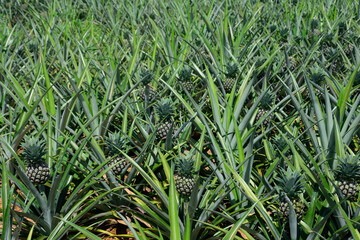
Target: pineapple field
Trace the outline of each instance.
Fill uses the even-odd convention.
[[[21,239],[192,240],[252,240],[290,239],[295,240],[352,239],[360,240],[360,155],[359,151],[360,135],[360,2],[352,0],[210,0],[132,0],[52,0],[0,0],[0,167],[1,171],[0,214],[0,234],[2,240]]]

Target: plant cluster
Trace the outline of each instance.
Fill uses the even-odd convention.
[[[359,239],[360,127],[360,66],[358,1],[218,1],[141,0],[129,1],[54,0],[0,1],[0,119],[1,221],[0,234],[2,239],[198,239]]]

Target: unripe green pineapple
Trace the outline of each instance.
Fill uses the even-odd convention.
[[[149,85],[153,79],[153,75],[151,71],[145,70],[144,70],[140,73],[141,85],[142,85],[139,90],[138,95],[139,96],[141,100],[145,101],[146,99],[149,101],[151,101],[155,99],[155,93],[153,87]]]
[[[260,67],[266,62],[266,58],[262,56],[260,57],[259,57],[255,63],[255,68],[256,68],[255,72],[257,77],[257,79],[263,79],[261,78],[265,77],[265,70],[263,69],[259,70],[259,66]]]
[[[333,72],[337,72],[340,71],[343,66],[342,62],[342,58],[340,57],[338,53],[340,53],[334,48],[329,48],[327,55],[327,60],[332,63],[332,70]]]
[[[340,162],[337,169],[334,170],[335,176],[335,178],[338,182],[338,186],[340,190],[344,197],[348,198],[350,201],[354,201],[357,199],[358,195],[358,182],[360,179],[360,169],[359,158],[355,156],[347,156],[342,159],[340,159]]]
[[[192,69],[190,68],[183,68],[180,73],[179,77],[179,81],[183,88],[187,90],[187,91],[191,93],[192,92],[194,88],[194,84],[192,80]]]
[[[170,130],[172,123],[173,109],[173,105],[170,99],[166,98],[167,99],[163,99],[157,104],[156,109],[156,111],[160,121],[158,127],[156,131],[157,139],[161,139],[165,138]]]
[[[109,163],[110,166],[114,166],[112,169],[115,174],[115,175],[119,176],[126,167],[128,164],[128,162],[121,152],[126,150],[125,145],[125,140],[127,140],[123,137],[121,137],[121,133],[119,132],[115,132],[111,134],[109,134],[109,136],[106,140],[106,145],[109,151],[109,157],[107,158],[113,158]]]
[[[46,183],[50,175],[50,170],[48,166],[42,158],[46,153],[45,144],[45,140],[40,140],[36,137],[25,137],[25,141],[22,145],[24,149],[23,153],[25,160],[28,164],[26,168],[26,174],[32,183],[37,184],[42,184]]]
[[[344,35],[347,31],[347,27],[346,22],[339,22],[338,29],[340,30],[338,31],[339,35]]]
[[[354,87],[358,87],[352,94],[351,98],[353,98],[353,97],[358,95],[360,92],[360,86],[359,88],[360,82],[360,71],[357,71],[354,79],[353,85]],[[352,72],[355,70],[353,69],[350,71]]]
[[[191,194],[193,190],[195,184],[195,180],[194,173],[195,175],[194,166],[194,160],[190,157],[186,157],[182,156],[177,159],[176,166],[176,173],[178,174],[176,178],[175,179],[175,185],[176,189],[180,195],[187,196]]]
[[[325,76],[324,72],[320,69],[316,68],[311,68],[310,71],[310,80],[315,84],[313,87],[315,91],[315,95],[319,98],[321,98],[323,95],[322,91],[318,89],[319,86],[322,90],[325,82]],[[307,87],[306,90],[304,92],[304,96],[305,98],[309,98],[310,97],[309,90]]]
[[[286,218],[289,216],[290,207],[285,197],[287,196],[290,200],[294,209],[298,219],[301,218],[304,213],[305,206],[299,198],[299,194],[303,192],[303,187],[301,182],[303,178],[299,171],[294,171],[289,168],[285,171],[286,170],[281,169],[279,173],[279,177],[275,178],[277,186],[276,187],[280,194],[280,202],[279,211],[280,215]]]
[[[235,84],[238,71],[238,67],[236,63],[232,64],[228,63],[226,67],[226,71],[227,71],[225,75],[226,77],[223,82],[223,84],[224,88],[227,93],[232,91],[233,88]]]
[[[272,106],[274,101],[274,96],[272,93],[266,92],[263,97],[260,101],[259,106],[260,104],[259,109],[256,116],[256,122],[257,122],[268,113]],[[271,113],[262,123],[265,127],[269,124],[273,116],[273,113]]]
[[[347,43],[349,44],[346,44],[343,50],[344,52],[347,56],[348,57],[350,56],[353,51],[354,48],[352,44],[351,43]]]
[[[312,42],[318,39],[318,38],[321,33],[319,29],[319,21],[317,19],[313,19],[310,24],[310,29],[307,36],[308,40],[308,41]]]
[[[289,63],[289,67],[290,71],[294,71],[298,64],[297,59],[296,61],[295,57],[291,56],[288,57]],[[282,71],[285,72],[287,68],[287,60],[285,59],[282,64]]]
[[[288,145],[288,144],[284,138],[279,135],[276,135],[273,140],[274,145],[276,146],[279,151],[279,152],[283,152],[286,148]],[[287,169],[288,167],[288,166],[287,162],[283,159],[282,160],[278,166],[284,168],[282,169]],[[289,160],[292,158],[291,153],[288,151],[287,151],[283,153],[285,157]]]

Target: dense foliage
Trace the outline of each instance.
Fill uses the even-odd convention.
[[[148,0],[121,1],[109,0],[53,0],[0,0],[0,81],[1,239],[197,239],[360,239],[360,219],[359,196],[360,168],[359,156],[360,96],[359,2],[354,1],[259,0],[213,1]]]

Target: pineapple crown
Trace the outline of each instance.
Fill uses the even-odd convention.
[[[171,118],[173,114],[173,105],[171,99],[167,98],[163,99],[161,99],[161,101],[157,104],[156,109],[156,111],[158,115],[161,120],[167,120]]]
[[[266,61],[266,58],[262,56],[258,58],[255,63],[255,67],[258,68],[262,66]]]
[[[334,48],[330,47],[332,48],[329,48],[328,52],[327,55],[328,53],[328,58],[331,59],[338,57],[337,56],[338,51]]]
[[[326,33],[323,38],[323,42],[328,43],[332,42],[332,40],[333,40],[335,35],[334,34],[330,32],[331,33]]]
[[[317,19],[313,19],[310,24],[311,30],[317,29],[319,26],[319,21]]]
[[[192,69],[190,68],[186,68],[186,67],[182,69],[179,76],[179,80],[182,81],[191,81],[192,75]]]
[[[277,28],[278,27],[274,24],[270,25],[269,28],[270,32],[274,32]]]
[[[355,76],[354,80],[353,85],[356,86],[360,84],[360,71],[357,71],[355,75]]]
[[[185,156],[180,155],[182,156],[178,157],[175,163],[175,172],[180,175],[186,177],[191,177],[194,173],[195,175],[194,166],[194,160],[192,159],[192,155],[189,154]]]
[[[227,76],[225,77],[231,78],[235,78],[238,72],[238,65],[235,63],[228,63],[226,66],[226,71],[227,71],[225,75]]]
[[[311,73],[310,76],[310,80],[314,82],[314,83],[318,85],[322,85],[324,83],[325,79],[325,75],[321,69],[316,68],[312,68],[311,70],[310,68]]]
[[[278,135],[277,134],[274,138],[274,140],[273,140],[276,147],[281,151],[285,149],[288,145],[288,144],[284,138]]]
[[[283,169],[280,169],[279,176],[280,177],[275,178],[278,190],[281,194],[285,194],[291,199],[295,199],[302,192],[303,188],[301,181],[302,181],[303,177],[300,173],[300,172],[295,170],[295,171],[291,170],[291,168],[288,168],[287,171]]]
[[[41,163],[43,162],[42,158],[46,153],[46,145],[44,140],[39,140],[39,138],[37,137],[25,137],[25,141],[22,145],[22,146],[24,149],[23,155],[24,155],[26,161],[27,161],[32,164]]]
[[[286,38],[289,34],[289,28],[285,27],[279,30],[281,31],[279,33],[282,38]]]
[[[273,103],[274,99],[274,95],[272,93],[266,92],[263,96],[261,100],[260,101],[260,107],[264,109],[270,109]]]
[[[347,30],[347,26],[345,22],[339,22],[338,29],[339,27],[339,33],[343,33]]]
[[[154,78],[152,72],[149,70],[142,70],[140,74],[140,78],[143,85],[144,86],[148,85],[153,79]]]
[[[106,139],[107,148],[112,155],[120,154],[121,153],[120,150],[124,150],[125,138],[126,137],[122,137],[120,132],[117,131],[109,135]]]
[[[336,180],[356,180],[356,181],[360,180],[360,170],[359,157],[357,156],[350,156],[348,155],[343,158],[338,160],[340,161],[340,162],[338,166],[334,171],[335,175]]]

